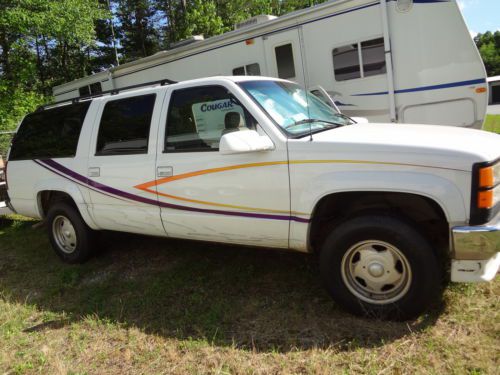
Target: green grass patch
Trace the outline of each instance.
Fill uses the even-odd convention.
[[[500,115],[487,115],[482,129],[493,132],[500,134]]]
[[[50,247],[43,227],[32,228],[35,222],[11,216],[0,223],[0,373],[38,374],[43,373],[101,374],[136,373],[202,374],[333,373],[446,373],[493,374],[498,370],[499,334],[500,282],[478,285],[454,285],[446,289],[441,306],[413,321],[400,323],[375,321],[353,317],[339,309],[321,286],[315,259],[306,255],[184,241],[156,239],[123,234],[103,234],[98,254],[85,265],[68,265],[61,263]]]

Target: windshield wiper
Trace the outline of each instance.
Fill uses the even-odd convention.
[[[284,128],[287,129],[288,129],[292,127],[304,124],[308,124],[318,122],[322,122],[331,125],[335,127],[343,126],[343,124],[326,120],[319,119],[315,119],[309,118],[310,119],[305,119],[298,121],[297,121],[290,125]]]

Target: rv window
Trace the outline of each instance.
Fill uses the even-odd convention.
[[[333,49],[333,60],[335,77],[336,81],[342,81],[361,77],[361,73],[359,57],[358,50],[358,44],[350,44],[350,45],[337,48]]]
[[[244,76],[245,74],[245,68],[243,67],[240,67],[233,69],[233,75],[236,76]]]
[[[172,95],[168,114],[165,145],[165,152],[217,151],[219,147],[219,141],[222,135],[228,132],[242,130],[255,125],[255,121],[247,111],[238,104],[226,88],[219,86],[207,86],[201,87],[176,90]]]
[[[278,76],[279,78],[288,79],[295,77],[295,68],[294,64],[292,44],[285,44],[287,45],[280,46],[275,48],[276,60],[277,64]]]
[[[363,67],[364,77],[387,73],[386,72],[386,69],[384,47],[384,39],[382,38],[372,40],[363,42],[361,44]]]
[[[102,87],[100,82],[98,82],[90,85],[90,90],[91,94],[97,94],[102,92]]]
[[[260,69],[260,67],[258,63],[256,63],[252,64],[246,65],[246,75],[249,75],[258,76],[261,74]]]
[[[247,75],[252,75],[256,76],[261,74],[260,69],[260,67],[258,63],[253,63],[255,64],[251,64],[233,69],[233,75],[237,76],[238,75],[242,75],[240,76]]]
[[[79,96],[86,96],[90,95],[90,91],[89,86],[84,86],[79,88]]]
[[[43,158],[63,158],[75,156],[81,129],[88,109],[90,105],[90,100],[86,102],[68,105],[33,113],[26,116],[21,125],[14,139],[9,159],[12,160],[21,160]]]
[[[149,95],[139,96],[111,101],[105,105],[101,119],[97,142],[96,155],[115,155],[140,154],[147,153],[149,132],[156,94]]]

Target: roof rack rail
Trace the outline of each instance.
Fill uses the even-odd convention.
[[[36,112],[41,111],[47,108],[68,102],[71,102],[71,104],[74,104],[84,100],[87,100],[103,96],[108,94],[115,95],[123,91],[144,87],[156,85],[161,85],[161,86],[178,83],[179,82],[168,79],[163,79],[161,80],[154,81],[123,87],[118,89],[114,89],[100,92],[95,94],[86,95],[64,100],[57,102],[43,105],[39,106],[36,110]]]

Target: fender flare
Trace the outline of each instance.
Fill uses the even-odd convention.
[[[41,192],[46,191],[56,191],[68,194],[76,205],[80,214],[84,221],[90,228],[95,230],[99,229],[92,217],[89,211],[89,208],[79,187],[73,182],[56,178],[51,179],[47,179],[35,185],[34,190],[36,193],[35,200],[37,207],[39,217],[44,218],[41,202]]]
[[[326,196],[338,193],[353,192],[382,192],[405,193],[426,197],[435,202],[443,211],[448,223],[465,222],[468,218],[467,206],[464,198],[458,186],[448,179],[437,175],[425,172],[407,172],[385,171],[374,172],[360,171],[343,171],[325,174],[310,182],[303,192],[305,196],[314,189],[322,192],[308,202],[309,206],[301,208],[306,212],[310,212],[313,216],[319,202]],[[333,180],[335,188],[331,189]]]

